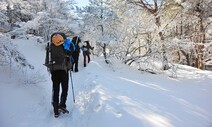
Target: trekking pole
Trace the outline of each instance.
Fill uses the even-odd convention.
[[[94,58],[94,53],[92,49],[93,60]]]
[[[74,104],[75,103],[75,99],[74,90],[73,83],[72,74],[70,70],[71,83],[72,87],[73,100]]]

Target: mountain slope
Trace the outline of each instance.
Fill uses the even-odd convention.
[[[73,103],[71,88],[71,77],[69,84],[69,92],[67,106],[71,113],[69,114],[63,114],[58,118],[54,118],[51,103],[51,77],[43,65],[45,56],[44,45],[37,44],[33,38],[29,40],[14,40],[14,42],[21,53],[25,56],[29,63],[36,67],[34,70],[28,69],[23,69],[23,75],[13,72],[12,78],[9,78],[8,74],[1,71],[0,96],[1,107],[0,110],[0,126],[9,127],[64,127],[68,126],[81,127],[160,127],[212,127],[212,102],[210,98],[212,97],[212,73],[195,69],[190,67],[180,66],[177,72],[178,78],[170,78],[166,73],[155,75],[140,72],[120,63],[114,59],[111,65],[105,64],[103,58],[93,58],[87,67],[83,67],[82,54],[80,57],[78,73],[73,72],[72,74],[74,89],[77,103]]]

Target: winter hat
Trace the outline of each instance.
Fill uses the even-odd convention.
[[[56,34],[52,37],[51,41],[52,39],[52,43],[56,46],[59,46],[64,43],[64,39],[62,35],[58,34]]]

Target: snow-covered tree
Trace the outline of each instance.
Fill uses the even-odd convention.
[[[106,61],[108,63],[107,56],[111,49],[108,48],[111,46],[109,46],[111,42],[115,40],[116,36],[115,24],[114,20],[116,20],[115,16],[114,18],[114,13],[112,9],[111,10],[107,4],[107,1],[101,0],[90,0],[90,6],[89,6],[84,9],[84,13],[83,20],[84,24],[82,28],[83,30],[83,34],[84,38],[90,40],[91,42],[95,42],[98,50],[97,49],[97,53],[98,55],[101,51],[103,53]]]
[[[163,13],[161,13],[166,6],[170,6],[169,5],[167,2],[167,1],[162,2],[159,0],[148,1],[142,0],[128,0],[130,4],[131,3],[135,5],[135,6],[139,6],[141,8],[146,11],[153,16],[154,16],[155,24],[156,25],[155,29],[157,34],[158,34],[159,38],[159,43],[158,47],[159,46],[161,50],[162,62],[163,69],[165,70],[169,69],[167,55],[167,53],[164,40],[165,40],[164,35],[164,28],[166,25],[166,23],[162,22],[162,18],[164,17]],[[180,8],[176,5],[174,5],[175,8]],[[165,3],[167,4],[164,4]]]
[[[211,2],[209,1],[191,1],[187,0],[189,1],[176,1],[182,6],[183,6],[182,10],[181,10],[179,15],[175,18],[172,24],[168,25],[169,28],[171,33],[168,33],[173,37],[177,38],[180,40],[178,44],[178,50],[174,50],[178,53],[180,64],[184,63],[183,64],[195,66],[195,67],[203,69],[204,65],[204,61],[208,59],[209,54],[207,50],[208,50],[209,42],[211,41],[207,41],[210,37],[211,36],[208,31],[211,25],[211,17],[210,19],[211,11],[211,5],[210,7]],[[188,62],[182,62],[182,58],[187,61]],[[185,43],[182,42],[187,42]]]
[[[27,0],[23,1],[9,0],[5,0],[4,3],[7,8],[5,8],[1,7],[2,11],[4,9],[5,14],[8,18],[8,23],[11,24],[12,28],[10,31],[11,35],[15,37],[16,36],[28,34],[32,34],[38,36],[43,36],[45,41],[49,40],[49,38],[48,38],[52,32],[58,31],[62,31],[68,34],[69,35],[73,34],[72,28],[75,21],[76,20],[72,20],[77,16],[74,13],[74,5],[75,1],[73,0],[47,0],[35,1]]]
[[[210,0],[206,1],[208,0],[189,0],[185,3],[187,3],[187,5],[191,5],[187,8],[188,10],[187,12],[191,14],[195,19],[196,17],[196,24],[194,24],[196,28],[193,35],[194,35],[195,47],[196,59],[195,66],[198,68],[203,69],[204,67],[204,58],[205,52],[204,54],[205,48],[205,46],[209,45],[207,44],[206,43],[206,33],[208,29],[208,26],[211,25],[212,21],[209,19],[212,15],[212,1]]]

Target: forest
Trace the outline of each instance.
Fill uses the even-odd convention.
[[[61,31],[71,38],[75,35],[79,36],[84,40],[89,40],[95,48],[94,55],[97,56],[104,56],[105,62],[109,64],[114,62],[110,58],[115,58],[119,60],[123,63],[137,68],[138,70],[156,73],[161,71],[170,69],[174,70],[178,64],[190,66],[204,70],[205,69],[212,70],[212,0],[90,0],[89,6],[81,7],[77,6],[77,0],[41,0],[37,1],[27,0],[1,0],[0,9],[0,44],[0,66],[9,63],[11,58],[13,59],[22,66],[34,67],[24,61],[26,60],[12,47],[7,44],[13,39],[27,39],[32,36],[36,38],[38,43],[43,44],[47,43],[51,34],[56,31]]]

